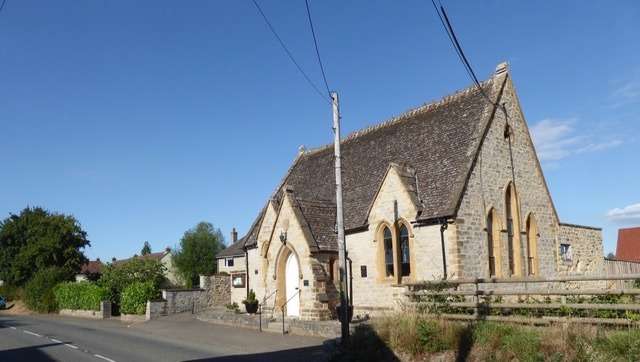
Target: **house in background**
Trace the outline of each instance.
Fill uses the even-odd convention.
[[[145,255],[135,255],[131,258],[118,260],[113,259],[112,264],[117,265],[126,263],[134,259],[145,260],[157,260],[166,267],[165,276],[171,286],[179,286],[183,285],[176,268],[173,264],[172,257],[171,248],[167,247],[164,251],[160,252],[152,253]]]
[[[640,262],[640,227],[629,228],[619,229],[616,250],[616,260],[625,261]]]
[[[248,291],[252,287],[248,285],[246,255],[246,251],[244,247],[244,238],[239,240],[237,232],[234,227],[231,233],[231,245],[221,251],[216,255],[217,263],[217,273],[228,273],[231,277],[231,300],[238,302],[246,298]]]
[[[104,265],[98,257],[95,261],[88,261],[86,264],[82,265],[80,272],[76,274],[75,279],[77,282],[84,281],[95,281],[99,279],[102,273],[102,269]]]

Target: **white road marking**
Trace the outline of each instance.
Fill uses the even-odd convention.
[[[55,343],[62,343],[62,341],[52,338],[50,338],[51,341]]]
[[[94,354],[95,357],[102,359],[109,362],[117,362],[111,359],[98,354]]]
[[[78,349],[78,347],[74,345],[70,344],[63,344],[66,346],[73,349]]]
[[[42,335],[26,330],[22,331],[27,334],[32,335],[38,337],[42,337]]]
[[[9,327],[13,330],[17,330],[17,328],[12,326]]]

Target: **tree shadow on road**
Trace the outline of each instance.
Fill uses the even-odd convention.
[[[293,349],[270,352],[252,354],[242,355],[233,355],[191,360],[184,362],[213,362],[238,361],[242,362],[273,361],[302,361],[307,362],[322,361],[326,361],[328,357],[326,352],[322,346],[310,347]]]
[[[17,348],[5,350],[0,350],[0,361],[5,362],[18,362],[27,361],[40,362],[44,362],[57,361],[44,353],[41,349],[53,346],[57,346],[61,344],[57,343],[51,343],[49,344],[44,344],[40,345]]]

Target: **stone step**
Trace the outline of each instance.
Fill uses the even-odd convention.
[[[266,323],[266,327],[264,323],[263,325],[263,331],[275,333],[282,333],[282,323],[281,321],[279,322],[270,322]],[[289,331],[289,324],[285,322],[284,328],[286,333],[290,332]]]

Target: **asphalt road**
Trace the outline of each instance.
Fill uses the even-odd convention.
[[[0,315],[0,362],[21,361],[112,361],[116,362],[135,361],[326,361],[326,356],[322,347],[323,339],[290,335],[286,336],[206,323],[197,320],[190,315],[173,316],[144,323],[128,325],[116,320],[95,321],[50,315],[38,316],[12,316]]]

